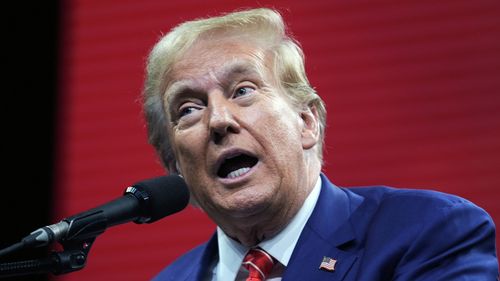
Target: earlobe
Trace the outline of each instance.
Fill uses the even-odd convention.
[[[318,113],[315,106],[310,106],[312,107],[307,107],[307,109],[301,112],[300,115],[303,122],[303,126],[301,136],[302,134],[302,146],[305,150],[313,148],[318,142],[320,137],[319,123]]]

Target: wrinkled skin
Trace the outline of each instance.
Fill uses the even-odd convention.
[[[315,148],[319,140],[318,118],[314,108],[293,106],[268,66],[273,59],[260,42],[241,36],[222,37],[198,40],[175,64],[167,79],[167,87],[164,98],[166,111],[169,119],[168,127],[171,143],[179,171],[185,179],[195,202],[232,238],[247,246],[252,246],[280,231],[294,216],[313,187],[321,169]],[[225,159],[242,154],[247,155],[256,161],[232,177],[218,175],[221,164]]]

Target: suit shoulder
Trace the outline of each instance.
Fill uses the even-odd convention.
[[[404,188],[385,186],[361,186],[359,187],[350,187],[349,190],[365,198],[366,199],[375,201],[379,205],[403,205],[408,207],[415,206],[442,208],[452,207],[458,205],[462,205],[474,208],[480,208],[470,201],[462,197],[456,195],[435,190],[427,189]]]
[[[471,280],[493,280],[498,274],[498,261],[495,254],[495,226],[491,217],[483,209],[466,199],[455,195],[427,189],[416,189],[382,186],[367,186],[342,188],[351,199],[363,202],[351,213],[350,222],[356,236],[356,242],[352,243],[351,247],[363,250],[359,266],[361,271],[359,280],[372,280],[373,272],[387,273],[381,280],[454,280],[464,275]],[[373,265],[381,267],[373,269]]]
[[[354,193],[362,197],[376,207],[376,214],[385,214],[390,217],[408,218],[411,221],[424,221],[430,218],[435,219],[440,213],[442,216],[469,217],[473,217],[490,225],[494,228],[494,223],[492,217],[483,208],[464,198],[456,195],[428,189],[422,189],[400,188],[385,186],[368,186],[366,187],[353,187],[348,189]]]

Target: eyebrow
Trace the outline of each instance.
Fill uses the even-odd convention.
[[[175,108],[183,93],[184,93],[188,91],[193,91],[193,87],[192,87],[190,82],[185,80],[181,80],[181,81],[174,82],[171,86],[168,87],[163,96],[163,98],[165,109],[168,115],[172,116],[175,110]]]
[[[258,79],[263,80],[263,76],[262,72],[259,68],[255,63],[250,63],[248,60],[241,59],[237,60],[234,60],[225,64],[214,74],[212,73],[220,83],[225,85],[230,83],[236,77],[242,75],[248,75]],[[187,92],[196,92],[197,87],[193,81],[194,79],[186,78],[188,79],[181,79],[173,82],[167,89],[164,94],[167,104],[171,104],[178,99],[181,94]]]
[[[168,87],[164,94],[164,98],[166,98],[167,103],[170,104],[177,99],[177,98],[180,94],[189,90],[193,88],[189,85],[189,82],[185,80],[180,80],[182,81],[177,81],[172,84],[172,85]]]

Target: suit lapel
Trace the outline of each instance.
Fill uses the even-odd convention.
[[[301,235],[301,243],[297,245],[283,277],[283,280],[287,281],[294,280],[332,280],[339,281],[343,279],[357,259],[357,255],[341,250],[327,242],[322,240],[315,232],[310,229],[304,229],[303,235]],[[320,265],[324,257],[328,257],[336,260],[334,271],[327,271],[320,269]]]
[[[199,255],[192,261],[193,265],[192,270],[187,274],[185,278],[180,280],[186,281],[190,281],[211,280],[211,272],[209,272],[213,267],[213,263],[218,260],[218,245],[216,232],[211,238],[205,245],[201,251],[201,255]]]
[[[318,280],[347,281],[354,280],[357,266],[356,262],[361,258],[362,250],[356,242],[356,233],[363,233],[363,227],[366,223],[366,202],[362,197],[347,190],[336,187],[322,174],[322,186],[318,201],[300,236],[287,267],[282,280],[286,281],[301,280]],[[182,281],[192,281],[207,280],[207,270],[211,269],[214,261],[218,260],[218,248],[217,237],[215,233],[202,250],[202,254],[192,261],[196,265]],[[319,268],[324,256],[337,260],[334,271],[326,271]],[[353,226],[352,220],[356,222],[356,230]],[[353,220],[353,216],[358,217]]]
[[[301,234],[283,277],[283,281],[300,280],[330,280],[334,281],[347,280],[353,280],[354,277],[346,278],[346,277],[358,258],[360,251],[346,250],[349,247],[343,247],[356,239],[355,232],[350,221],[350,217],[354,210],[358,208],[363,201],[362,197],[353,194],[336,187],[323,175],[321,175],[322,183],[320,195],[315,208]],[[332,271],[327,271],[320,269],[320,265],[324,257],[328,257],[336,260],[335,269]]]

